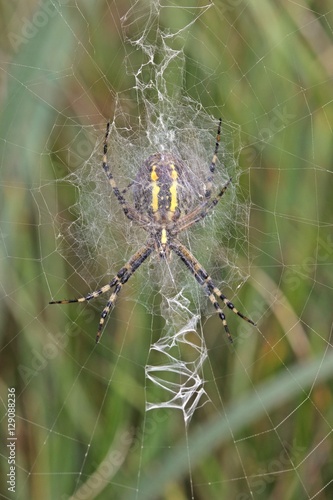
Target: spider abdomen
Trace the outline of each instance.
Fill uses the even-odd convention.
[[[164,223],[176,220],[179,218],[181,211],[181,202],[180,191],[183,185],[184,164],[181,159],[170,153],[155,153],[147,158],[138,172],[133,189],[133,193],[135,208],[141,212],[148,213],[154,221]]]

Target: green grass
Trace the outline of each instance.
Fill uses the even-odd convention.
[[[113,114],[116,93],[127,98],[126,116],[135,123],[139,109],[131,75],[125,72],[124,57],[127,49],[133,69],[142,64],[142,53],[122,41],[119,18],[130,8],[128,2],[60,2],[57,12],[48,2],[5,3],[1,8],[1,111],[0,131],[1,199],[1,299],[0,303],[1,435],[7,437],[7,387],[16,387],[16,496],[9,493],[3,481],[0,491],[3,498],[68,498],[80,487],[76,498],[139,498],[188,499],[193,489],[194,499],[248,499],[252,488],[254,499],[332,498],[332,395],[331,322],[333,249],[331,187],[333,148],[332,133],[333,113],[331,56],[333,17],[329,2],[248,1],[214,3],[172,48],[186,47],[184,79],[173,65],[167,75],[168,93],[182,82],[184,93],[201,102],[208,114],[240,127],[241,148],[234,147],[240,158],[239,197],[250,201],[249,242],[238,239],[239,265],[251,276],[235,296],[235,304],[258,320],[258,330],[227,316],[236,344],[228,346],[219,319],[214,316],[202,322],[210,356],[203,369],[211,402],[196,411],[186,432],[180,410],[145,411],[145,389],[150,390],[144,375],[150,343],[159,338],[166,322],[161,315],[159,287],[149,288],[145,268],[132,280],[111,317],[101,343],[95,347],[94,338],[102,302],[84,306],[47,306],[49,300],[74,296],[102,283],[106,264],[114,259],[115,272],[129,253],[126,235],[118,225],[105,262],[90,241],[86,254],[77,256],[75,247],[64,247],[54,222],[76,218],[71,209],[79,192],[60,179],[78,170],[102,138],[106,120]],[[175,30],[194,19],[191,9],[160,9],[160,26]],[[127,36],[142,35],[141,10],[138,6],[128,19]],[[214,224],[217,240],[206,243],[220,249],[220,241],[226,241],[217,219]],[[224,251],[211,260],[211,270],[222,283],[219,267]],[[8,473],[7,448],[1,448],[1,478]],[[196,249],[205,263],[205,244]],[[213,225],[208,223],[203,230],[204,239]],[[150,2],[142,2],[144,16]]]

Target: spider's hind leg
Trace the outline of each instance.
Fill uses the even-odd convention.
[[[227,307],[244,320],[253,325],[256,326],[256,323],[252,320],[239,311],[229,299],[216,287],[212,288],[212,292],[222,300]]]
[[[224,304],[236,314],[244,320],[253,325],[256,325],[252,320],[248,318],[236,309],[232,302],[216,287],[212,279],[196,258],[191,253],[188,249],[177,240],[170,243],[170,248],[177,254],[194,276],[196,280],[203,288],[205,292],[217,311],[219,316],[222,321],[224,328],[230,342],[233,342],[227,323],[225,315],[216,298],[216,296],[222,300]]]
[[[50,301],[49,304],[64,304],[75,303],[79,303],[91,300],[96,298],[100,295],[107,292],[108,291],[115,285],[117,281],[117,277],[114,277],[111,282],[97,290],[93,292],[91,292],[85,296],[73,299],[69,299],[54,301]]]
[[[96,336],[96,343],[99,342],[106,319],[111,310],[113,309],[118,296],[123,286],[135,272],[149,256],[152,252],[154,248],[152,241],[148,241],[143,247],[134,254],[128,262],[124,265],[115,278],[115,288],[101,314],[98,328]]]
[[[219,316],[222,321],[225,330],[227,335],[230,342],[233,343],[233,340],[228,327],[225,315],[222,310],[215,296],[215,295],[219,297],[228,308],[230,309],[241,318],[256,327],[256,323],[236,309],[234,305],[213,283],[209,276],[207,280],[206,292],[210,300],[214,306],[217,311]]]
[[[213,293],[211,293],[208,285],[204,287],[205,291],[216,310],[221,320],[223,325],[229,341],[233,344],[233,340],[230,332],[229,329],[225,315]]]

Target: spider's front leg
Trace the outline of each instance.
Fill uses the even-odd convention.
[[[219,147],[220,142],[221,130],[222,119],[220,118],[219,120],[217,133],[214,152],[212,160],[210,164],[210,175],[208,176],[205,188],[205,198],[208,199],[211,197],[212,189],[212,185],[214,177],[216,164],[217,160],[217,155]]]
[[[127,190],[132,184],[131,182],[124,190],[120,191],[120,190],[114,177],[109,166],[107,157],[108,149],[108,141],[110,133],[110,123],[108,120],[103,146],[103,157],[102,166],[112,190],[118,201],[126,217],[132,221],[136,221],[139,225],[143,226],[149,222],[148,218],[144,217],[141,213],[140,215],[130,206],[129,206],[124,196]]]
[[[204,201],[197,207],[185,216],[181,217],[177,223],[177,231],[178,233],[190,227],[201,220],[205,218],[209,213],[217,204],[227,190],[230,184],[232,179],[230,178],[215,197]]]

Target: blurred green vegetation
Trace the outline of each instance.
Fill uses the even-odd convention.
[[[236,341],[232,348],[227,344],[219,319],[212,316],[203,326],[210,359],[205,368],[206,389],[213,402],[196,411],[186,434],[180,411],[145,412],[145,366],[151,340],[157,338],[164,323],[159,314],[159,294],[146,296],[157,312],[153,315],[133,299],[143,285],[144,272],[135,277],[111,318],[101,344],[95,346],[94,339],[101,303],[60,308],[46,305],[56,292],[59,298],[85,293],[87,283],[73,272],[76,262],[73,254],[66,260],[60,257],[54,220],[58,214],[71,220],[76,191],[59,181],[88,157],[113,110],[116,92],[127,92],[131,114],[136,108],[133,77],[125,72],[124,57],[128,46],[122,38],[120,19],[132,5],[127,1],[28,1],[23,3],[6,2],[1,5],[1,119],[0,126],[1,164],[1,312],[1,433],[7,437],[7,387],[16,387],[16,496],[10,494],[3,480],[1,498],[68,498],[81,486],[79,498],[108,498],[230,499],[261,499],[329,499],[333,497],[332,430],[332,291],[333,281],[332,192],[333,124],[332,55],[333,10],[330,1],[216,1],[191,27],[184,41],[185,58],[184,93],[199,101],[210,114],[241,126],[242,148],[239,152],[241,194],[251,202],[249,236],[250,278],[234,300],[258,322],[258,331],[227,316]],[[184,9],[160,8],[159,26],[173,31],[192,21],[191,2],[183,0]],[[147,8],[155,3],[143,2],[135,6],[126,34],[140,33]],[[92,131],[90,146],[82,150],[74,149],[82,129]],[[1,449],[1,477],[8,473],[7,448]],[[144,55],[132,48],[131,63],[138,68]]]

